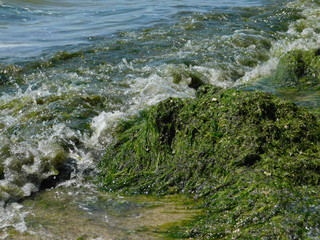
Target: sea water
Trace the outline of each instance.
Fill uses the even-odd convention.
[[[185,0],[138,1],[120,0],[86,0],[82,1],[68,0],[53,1],[49,0],[1,0],[0,5],[0,208],[0,227],[4,232],[11,227],[21,232],[31,231],[25,221],[26,216],[33,214],[31,208],[24,205],[24,199],[34,196],[37,192],[53,188],[71,188],[70,196],[76,196],[85,185],[92,194],[97,191],[90,181],[97,173],[97,166],[106,146],[112,139],[112,132],[118,121],[127,118],[145,108],[169,97],[193,98],[195,91],[189,84],[195,76],[206,83],[226,88],[238,86],[271,74],[283,54],[293,49],[307,49],[320,47],[320,3],[315,0],[247,0],[235,1],[201,0],[197,1]]]
[[[125,31],[137,29],[141,29],[163,23],[173,23],[172,16],[178,12],[189,11],[205,12],[218,7],[256,6],[261,4],[261,1],[250,0],[234,1],[217,1],[203,0],[199,1],[195,4],[191,1],[148,1],[140,0],[136,1],[112,0],[108,1],[96,0],[75,1],[71,0],[59,1],[36,1],[15,0],[11,1],[2,1],[0,26],[1,32],[0,48],[1,58],[9,57],[13,58],[31,56],[36,56],[48,48],[52,51],[68,45],[77,48],[82,43],[88,43],[89,38],[103,37],[110,36],[119,31]]]

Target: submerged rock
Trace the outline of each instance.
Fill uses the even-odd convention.
[[[140,113],[136,118],[119,123],[114,142],[107,149],[105,156],[100,163],[101,173],[99,180],[102,188],[107,191],[118,190],[128,193],[145,193],[168,194],[182,192],[191,196],[203,198],[205,205],[209,210],[208,215],[195,221],[191,231],[183,234],[187,237],[230,239],[232,237],[259,237],[270,239],[275,237],[284,239],[299,238],[310,236],[319,230],[319,209],[311,206],[319,205],[320,147],[320,124],[316,117],[304,109],[266,93],[225,90],[202,85],[198,90],[196,99],[169,99]]]
[[[67,180],[70,180],[71,178],[72,173],[76,172],[77,170],[77,164],[75,160],[70,158],[68,158],[65,162],[57,167],[56,171],[56,175],[52,175],[45,179],[41,181],[39,188],[41,190],[43,190],[53,188],[57,186],[60,183]]]
[[[295,102],[300,105],[306,106],[316,111],[320,106],[320,49],[307,50],[309,51],[301,50],[294,50],[287,53],[281,58],[275,72],[267,81],[263,81],[265,84],[270,85],[276,90],[276,94],[282,97]]]
[[[273,78],[274,81],[281,86],[284,87],[294,86],[300,89],[304,89],[308,87],[317,85],[319,88],[320,66],[320,49],[316,49],[307,51],[303,50],[294,50],[287,53],[281,58]]]
[[[210,80],[206,76],[195,69],[192,69],[189,65],[189,68],[183,65],[181,66],[170,69],[170,75],[172,76],[173,80],[174,83],[179,84],[183,83],[187,84],[190,88],[192,88],[196,90],[201,86],[207,84],[209,84]]]

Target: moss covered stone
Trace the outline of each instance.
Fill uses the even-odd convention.
[[[315,49],[311,50],[294,50],[287,53],[280,59],[279,63],[275,72],[267,82],[271,86],[276,89],[276,93],[280,96],[295,102],[301,105],[307,106],[314,109],[320,107],[320,60],[320,49]]]
[[[105,156],[100,163],[101,172],[100,181],[102,188],[106,190],[118,190],[128,193],[159,193],[164,194],[180,192],[203,198],[211,212],[207,216],[195,223],[194,227],[189,236],[215,238],[246,237],[251,236],[272,238],[276,236],[286,240],[295,236],[304,237],[317,227],[319,217],[319,209],[303,210],[319,203],[319,198],[320,156],[320,126],[316,117],[304,109],[266,93],[231,90],[223,90],[203,85],[198,91],[196,99],[169,99],[143,112],[137,117],[119,124],[114,142],[108,148]]]
[[[319,113],[320,105],[320,49],[303,50],[299,49],[297,50],[293,50],[286,53],[281,57],[278,65],[274,72],[269,76],[250,83],[238,86],[238,89],[250,90],[255,89],[262,89],[266,91],[274,93],[282,98],[292,101],[301,106],[307,107],[315,113]]]
[[[317,85],[319,88],[320,66],[320,49],[316,49],[307,51],[303,50],[294,50],[287,53],[281,58],[276,71],[274,75],[274,80],[279,84],[286,87],[289,86],[295,86],[300,88],[304,88],[310,85]]]
[[[311,161],[319,155],[320,130],[318,120],[311,114],[292,103],[283,101],[268,94],[259,92],[251,93],[232,90],[221,91],[215,88],[203,87],[198,93],[198,98],[185,100],[177,99],[169,99],[141,113],[139,117],[120,124],[117,139],[109,148],[101,164],[104,173],[110,180],[106,185],[117,188],[132,184],[132,181],[127,182],[123,176],[137,177],[139,181],[145,176],[147,182],[150,178],[150,185],[144,186],[136,185],[139,190],[154,191],[160,190],[166,192],[172,184],[178,190],[185,190],[189,192],[200,191],[203,186],[198,182],[202,178],[205,185],[208,181],[207,176],[212,176],[214,180],[218,174],[237,169],[250,167],[261,170],[278,177],[285,181],[294,181],[299,184],[310,183],[314,185],[319,183],[318,168],[318,161]],[[310,173],[306,174],[302,169]],[[190,182],[191,177],[195,180]],[[155,176],[157,181],[153,182]]]

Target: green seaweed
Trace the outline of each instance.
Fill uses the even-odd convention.
[[[0,70],[0,84],[3,84],[9,82],[12,78],[13,77],[17,77],[22,72],[22,68],[16,65],[10,65],[2,67],[1,65]]]
[[[0,65],[0,85],[6,84],[10,84],[14,82],[19,83],[23,83],[26,76],[32,73],[36,70],[50,68],[66,63],[66,61],[77,58],[81,60],[84,58],[84,54],[81,52],[73,52],[59,51],[54,55],[47,59],[39,61],[31,62],[25,64],[15,65],[12,64],[8,65]]]
[[[320,49],[305,50],[297,49],[286,53],[280,58],[278,66],[270,76],[259,79],[256,79],[257,81],[242,85],[237,87],[239,89],[248,90],[257,89],[257,88],[262,90],[275,93],[279,97],[289,100],[301,106],[304,106],[318,115],[320,104]]]
[[[268,79],[268,84],[274,86],[272,87],[276,90],[276,94],[282,97],[290,100],[302,105],[309,107],[310,109],[314,109],[319,108],[320,104],[320,49],[313,49],[308,51],[304,50],[295,50],[287,52],[280,60],[276,70],[274,74]]]
[[[191,197],[201,198],[205,202],[203,206],[209,209],[208,214],[193,222],[186,237],[213,239],[243,238],[248,239],[287,239],[312,237],[319,227],[319,209],[311,207],[319,205],[320,149],[320,127],[318,119],[305,109],[267,93],[232,90],[225,90],[202,85],[198,90],[196,99],[177,99],[171,98],[151,107],[128,121],[121,122],[116,130],[114,143],[107,147],[106,153],[100,164],[101,173],[98,180],[101,188],[107,191],[121,191],[128,194],[146,193],[161,194],[183,193]]]
[[[64,63],[67,60],[77,58],[84,58],[83,53],[79,52],[73,52],[59,51],[52,57],[46,61],[36,62],[27,64],[26,69],[35,69],[53,67],[57,65],[58,64]]]
[[[273,77],[273,81],[284,87],[294,86],[301,90],[311,87],[320,87],[319,83],[320,61],[320,49],[314,49],[309,51],[301,50],[294,50],[287,53],[281,58],[276,71]]]

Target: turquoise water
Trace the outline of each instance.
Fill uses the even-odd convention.
[[[71,0],[59,1],[48,1],[32,0],[28,1],[2,0],[0,4],[0,201],[0,230],[13,226],[24,232],[29,229],[22,224],[27,214],[22,205],[15,203],[43,189],[54,187],[59,184],[65,187],[88,185],[88,192],[95,188],[86,181],[96,174],[96,166],[106,146],[112,140],[112,131],[120,119],[125,119],[143,108],[170,97],[193,97],[195,92],[191,85],[191,80],[198,79],[206,83],[226,88],[238,86],[269,75],[275,68],[280,57],[289,50],[315,48],[320,46],[319,2],[310,0],[287,1],[283,0],[263,1],[218,1],[200,0],[196,2],[187,0],[164,1],[117,1],[85,0],[80,2]]]

